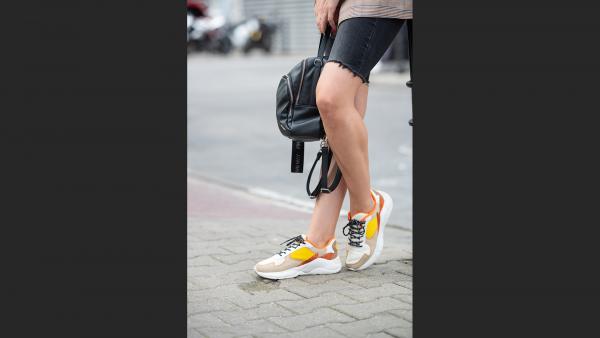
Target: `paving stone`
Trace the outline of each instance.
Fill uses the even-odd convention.
[[[345,338],[345,336],[327,327],[323,326],[317,326],[298,331],[280,334],[272,334],[262,335],[261,338],[281,337],[282,338],[305,338],[309,337],[320,338]]]
[[[208,246],[203,242],[198,242],[196,243],[192,242],[188,242],[188,248],[187,255],[188,259],[196,257],[217,254],[231,254],[231,252],[219,246]]]
[[[249,321],[248,322],[234,325],[228,325],[214,326],[197,329],[208,337],[213,338],[230,337],[255,336],[262,337],[268,334],[280,334],[288,332],[285,329],[271,322],[262,319]]]
[[[408,280],[410,281],[394,281],[394,283],[398,285],[412,290],[413,289],[413,285],[412,280]]]
[[[413,336],[413,331],[412,327],[396,327],[394,328],[390,328],[385,330],[384,332],[388,333],[395,337],[402,338],[412,338]]]
[[[367,338],[393,338],[393,336],[384,332],[380,332],[376,333],[367,335]]]
[[[355,304],[343,305],[338,305],[332,306],[332,308],[356,318],[361,319],[366,319],[372,317],[376,313],[378,313],[390,310],[401,309],[410,309],[411,305],[400,301],[390,297],[384,297],[368,302],[363,302]]]
[[[407,282],[412,285],[411,277],[406,275],[401,274],[397,274],[381,276],[365,276],[361,275],[349,276],[342,279],[354,284],[367,288],[377,287],[387,283],[393,283],[397,284],[403,281]]]
[[[188,268],[188,275],[191,273],[196,276],[221,276],[230,272],[243,271],[252,271],[256,262],[252,260],[245,260],[240,262],[228,265],[227,264],[223,264],[216,266],[198,267],[200,268],[192,267]],[[194,270],[199,268],[199,271]]]
[[[256,282],[259,278],[253,270],[245,270],[241,271],[237,271],[231,272],[221,275],[218,278],[222,280],[222,284],[241,284],[245,283]]]
[[[221,275],[217,276],[200,276],[200,277],[188,274],[188,279],[189,283],[193,284],[194,289],[189,291],[200,291],[217,287],[221,286],[225,286],[233,284],[238,284],[251,282],[255,281],[259,278],[254,271],[249,271],[241,271],[225,272]]]
[[[240,309],[240,307],[229,302],[229,301],[219,298],[206,298],[208,299],[194,300],[189,300],[188,298],[187,309],[188,315],[196,314],[201,313],[205,313],[219,311],[235,311]]]
[[[343,280],[352,277],[358,276],[359,272],[348,270],[344,268],[337,274],[313,275],[306,275],[296,278],[311,284],[322,284],[325,282],[332,280]]]
[[[401,264],[397,267],[397,271],[410,276],[412,277],[413,275],[413,266],[412,259],[410,260],[403,260]]]
[[[188,328],[187,338],[206,338],[206,335],[200,332],[196,329]]]
[[[406,321],[393,315],[384,313],[368,319],[358,320],[348,323],[341,324],[337,323],[328,324],[327,326],[349,337],[358,337],[362,338],[372,333],[377,333],[389,329],[401,327],[412,327],[412,323]]]
[[[319,308],[323,308],[341,304],[356,304],[356,301],[346,296],[336,293],[327,293],[313,298],[303,299],[295,301],[281,301],[277,303],[290,310],[300,314],[304,314],[312,312]]]
[[[220,338],[239,338],[239,334],[222,332],[218,331],[220,329],[206,329],[205,331],[209,332],[208,334],[201,330],[196,330],[200,335],[200,337],[207,338],[219,337]]]
[[[401,294],[397,295],[393,295],[392,297],[399,300],[404,302],[407,303],[412,304],[413,300],[413,298],[412,294]]]
[[[262,281],[255,280],[249,283],[235,284],[230,284],[219,286],[212,288],[188,292],[188,301],[203,301],[209,299],[215,299],[225,300],[246,309],[255,307],[261,304],[286,300],[297,300],[303,298],[295,294],[279,288],[277,284],[270,285]]]
[[[240,296],[242,297],[235,296],[227,297],[229,301],[237,305],[246,309],[250,309],[255,307],[260,304],[275,302],[286,300],[297,300],[302,298],[295,294],[289,292],[285,290],[274,290],[274,291],[258,293],[259,294]]]
[[[256,263],[273,255],[273,253],[269,254],[265,254],[265,251],[259,250],[253,250],[240,254],[216,254],[211,257],[218,261],[219,263],[230,264],[238,263],[246,260],[250,260]]]
[[[188,291],[205,291],[212,288],[242,284],[246,283],[255,282],[261,278],[257,276],[253,270],[251,271],[240,271],[226,272],[218,276],[203,276],[199,277],[195,276],[188,276],[189,283],[193,285],[193,290]]]
[[[223,281],[223,279],[215,276],[203,276],[205,275],[199,276],[190,274],[188,269],[188,280],[194,285],[194,289],[188,291],[199,291],[213,288],[225,285],[229,284]]]
[[[395,295],[402,294],[406,295],[408,294],[412,294],[412,290],[396,285],[397,284],[386,283],[379,287],[369,288],[362,288],[359,290],[348,290],[340,291],[340,293],[348,296],[359,301],[365,302],[373,300],[377,298]]]
[[[279,281],[280,285],[280,287],[285,289],[295,287],[307,287],[311,285],[311,284],[307,282],[302,278],[292,278],[288,279],[284,279]]]
[[[310,313],[280,318],[270,318],[269,320],[292,331],[297,331],[319,325],[333,323],[345,323],[353,321],[353,318],[329,308],[322,308]]]
[[[296,286],[288,287],[287,290],[306,298],[311,298],[329,292],[338,292],[342,290],[359,290],[363,289],[362,287],[355,285],[339,279],[331,279],[333,280],[328,280],[317,286],[313,285],[307,286]]]
[[[397,316],[407,321],[412,323],[413,319],[413,313],[412,306],[411,308],[405,309],[391,310],[387,311],[387,312]]]
[[[284,317],[293,315],[293,313],[287,309],[274,303],[260,304],[256,307],[249,309],[230,311],[221,311],[213,312],[213,314],[225,322],[232,324],[240,324],[251,320],[262,319],[273,317]]]
[[[365,275],[372,276],[380,276],[392,274],[392,275],[401,274],[412,276],[412,265],[400,260],[392,260],[386,262],[376,263],[372,265],[369,269],[361,270],[360,272]]]
[[[197,314],[188,315],[188,328],[198,328],[217,327],[221,327],[227,324],[214,315],[210,313],[203,313]]]
[[[228,285],[222,285],[218,286],[208,289],[193,291],[188,291],[188,301],[203,301],[210,298],[226,299],[238,296],[243,297],[247,295],[247,293],[240,289],[238,285],[230,284]]]
[[[221,266],[222,262],[217,260],[210,256],[203,255],[201,256],[197,256],[192,258],[188,258],[187,261],[188,267],[195,267],[216,266]]]

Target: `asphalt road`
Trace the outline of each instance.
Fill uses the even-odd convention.
[[[267,56],[259,55],[222,57],[191,54],[188,58],[188,167],[195,172],[241,186],[257,188],[308,201],[304,187],[307,175],[318,149],[317,142],[306,144],[305,170],[303,174],[290,174],[291,141],[280,134],[275,121],[275,90],[281,76],[304,56]],[[407,75],[389,74],[372,74],[366,118],[369,135],[370,164],[373,186],[386,191],[393,197],[395,204],[390,223],[396,226],[412,229],[412,129],[407,123],[411,115],[410,89],[405,86]],[[345,208],[349,205],[346,199]]]

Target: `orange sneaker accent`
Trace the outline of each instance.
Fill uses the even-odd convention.
[[[319,258],[323,258],[329,260],[335,259],[337,256],[337,254],[335,253],[328,253],[324,255],[319,257]]]
[[[305,260],[298,265],[303,265],[308,263],[314,260],[319,257],[318,254],[315,253],[313,256]]]
[[[378,192],[376,192],[379,197],[381,202],[381,206],[380,209],[383,209],[385,202],[385,201],[382,195]]]

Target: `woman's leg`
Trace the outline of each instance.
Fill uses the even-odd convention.
[[[342,175],[339,185],[333,192],[320,194],[317,198],[307,234],[307,238],[313,243],[318,246],[324,246],[329,240],[335,236],[335,230],[339,215],[347,190],[346,182]],[[359,87],[353,104],[363,120],[365,115],[368,95],[368,86],[364,84]],[[333,177],[335,173],[335,167],[333,164],[329,177]],[[334,164],[335,162],[335,153],[334,155]]]
[[[329,143],[336,156],[336,160],[342,171],[350,196],[350,213],[367,212],[374,207],[370,191],[370,180],[368,158],[368,143],[367,130],[361,115],[356,108],[354,103],[360,87],[364,86],[362,79],[356,76],[349,70],[342,67],[337,63],[329,62],[325,64],[316,89],[317,103],[323,122]]]
[[[358,212],[370,212],[374,206],[371,195],[370,178],[368,158],[368,144],[367,131],[360,115],[354,105],[354,99],[360,86],[364,82],[368,82],[369,74],[371,70],[381,58],[392,42],[404,21],[396,19],[372,18],[361,17],[344,20],[339,27],[330,54],[319,79],[316,90],[316,100],[329,142],[344,176],[350,197],[350,211],[353,215]]]

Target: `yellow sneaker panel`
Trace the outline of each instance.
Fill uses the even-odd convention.
[[[306,247],[302,247],[292,252],[289,256],[294,259],[302,261],[304,261],[310,258],[315,254],[313,251]]]
[[[366,238],[369,239],[373,237],[377,232],[378,226],[377,216],[375,214],[374,217],[367,223],[366,228]]]

